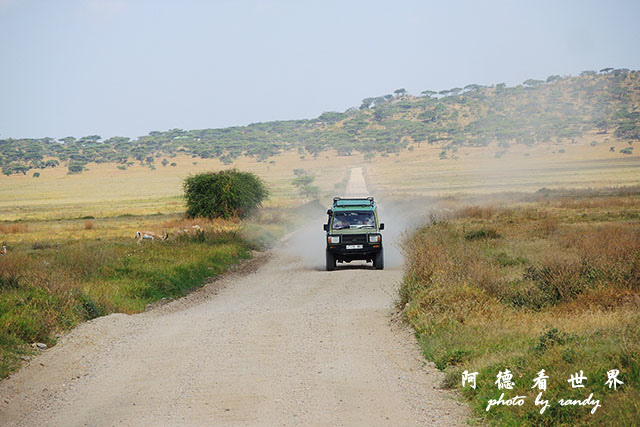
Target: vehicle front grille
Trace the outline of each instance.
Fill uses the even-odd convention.
[[[342,237],[342,243],[347,244],[355,244],[355,243],[359,244],[366,243],[366,234],[343,234]]]

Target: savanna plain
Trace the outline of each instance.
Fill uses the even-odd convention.
[[[454,423],[514,425],[638,425],[640,415],[640,156],[628,148],[638,144],[595,128],[583,134],[529,144],[442,147],[439,143],[415,143],[377,156],[329,149],[310,155],[287,149],[264,160],[242,155],[227,161],[178,154],[154,169],[141,163],[119,168],[113,163],[87,163],[81,174],[69,174],[62,168],[44,168],[37,178],[23,173],[0,177],[0,237],[8,251],[0,259],[0,377],[5,378],[40,359],[37,342],[51,348],[63,336],[83,322],[113,313],[138,314],[186,295],[253,258],[260,258],[296,231],[309,238],[295,248],[305,257],[323,260],[321,227],[324,211],[333,196],[342,194],[353,168],[362,167],[369,191],[379,201],[387,232],[386,248],[403,254],[401,263],[384,278],[394,282],[386,313],[412,326],[424,359],[442,371],[437,387],[457,390],[457,399],[471,406],[472,413],[457,413]],[[256,214],[246,220],[186,218],[181,184],[188,174],[232,167],[253,172],[265,180],[272,196]],[[515,386],[509,393],[526,397],[526,405],[485,409],[489,399],[497,399],[496,374],[507,369],[512,373]],[[544,413],[532,403],[538,392],[531,382],[542,368],[549,377],[545,398],[553,403]],[[559,399],[585,399],[592,392],[601,405],[593,415],[588,407],[554,405]],[[306,266],[320,286],[330,287],[332,279],[312,263]],[[168,235],[167,241],[135,241],[139,229]],[[587,379],[586,388],[572,388],[566,380],[580,370]],[[476,389],[461,386],[462,372],[478,372]],[[622,384],[615,390],[606,385],[607,372],[617,368]],[[294,184],[302,174],[313,177],[314,190]],[[335,274],[374,274],[357,265],[348,272],[339,269]],[[360,298],[345,292],[349,302],[357,306]],[[227,421],[241,423],[247,419],[239,418]]]
[[[240,158],[233,166],[260,174],[274,194],[258,214],[248,221],[185,219],[180,180],[192,172],[225,168],[217,160],[182,161],[183,166],[152,171],[142,167],[122,172],[109,165],[95,165],[81,175],[66,175],[53,170],[36,179],[24,176],[3,177],[1,200],[5,219],[0,227],[9,255],[1,259],[1,316],[2,373],[5,377],[36,355],[32,343],[55,345],[56,337],[83,321],[114,312],[137,313],[157,300],[180,297],[259,250],[264,249],[318,213],[291,183],[296,168],[303,168],[316,176],[324,204],[341,191],[351,168],[363,164],[368,184],[392,218],[382,218],[392,227],[401,223],[407,234],[393,244],[401,246],[405,255],[404,277],[396,299],[397,309],[414,328],[425,357],[446,373],[441,387],[459,389],[462,370],[479,371],[478,390],[461,389],[462,396],[477,410],[478,422],[548,424],[584,422],[628,424],[639,420],[638,398],[640,325],[638,315],[640,189],[637,157],[590,154],[597,149],[586,143],[572,145],[563,156],[552,156],[552,145],[525,156],[526,148],[497,160],[489,149],[463,148],[457,160],[439,160],[437,150],[428,146],[366,162],[359,156],[339,157],[334,153],[303,161],[294,153],[282,153],[270,165]],[[603,405],[593,416],[581,408],[552,407],[541,416],[533,406],[494,408],[489,415],[483,414],[488,398],[495,398],[494,374],[508,366],[517,378],[517,394],[535,397],[528,384],[538,370],[546,367],[551,398],[583,395],[567,390],[566,379],[575,370],[583,370]],[[137,229],[170,233],[167,242],[138,245],[134,239]],[[614,392],[603,385],[607,369],[619,368],[626,387]]]

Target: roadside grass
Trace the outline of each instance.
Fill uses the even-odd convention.
[[[197,230],[190,228],[186,232],[176,233],[186,224],[176,218],[163,218],[166,228],[173,225],[171,238],[165,242],[143,242],[138,246],[133,238],[133,230],[126,239],[118,235],[95,237],[86,240],[70,233],[94,233],[102,227],[99,220],[94,220],[92,227],[87,227],[82,219],[68,225],[65,240],[58,234],[43,241],[47,228],[40,224],[33,225],[28,234],[38,234],[11,246],[8,255],[0,257],[0,378],[4,378],[20,366],[20,358],[33,352],[29,344],[39,341],[51,346],[56,342],[56,334],[69,329],[81,322],[115,312],[134,313],[142,311],[152,302],[165,298],[177,298],[202,285],[207,278],[217,276],[239,261],[250,257],[250,250],[256,247],[243,233],[241,224],[231,221],[201,221]],[[161,218],[156,218],[156,226],[161,225]]]
[[[34,351],[29,344],[39,342],[54,346],[58,334],[84,321],[116,312],[131,314],[144,311],[149,304],[162,299],[178,298],[203,285],[206,279],[219,275],[238,262],[251,256],[251,250],[266,249],[274,244],[297,224],[299,219],[322,211],[322,207],[314,202],[298,205],[273,205],[262,208],[252,217],[245,220],[186,218],[181,214],[107,217],[11,222],[0,223],[0,240],[7,240],[8,256],[0,256],[0,380],[20,367],[20,356],[28,356]],[[137,244],[135,235],[139,229],[169,235],[167,241],[143,241]]]
[[[499,425],[633,425],[640,423],[640,221],[635,214],[640,208],[640,200],[635,191],[628,195],[595,196],[591,201],[584,192],[577,196],[561,195],[544,200],[507,206],[471,206],[437,217],[408,237],[405,243],[406,267],[399,302],[407,319],[414,328],[425,356],[445,372],[444,387],[458,388],[484,422]],[[543,396],[551,405],[542,415],[534,404],[538,389],[532,389],[533,380],[542,368],[550,378]],[[602,406],[592,415],[590,406],[559,406],[558,399],[586,399],[591,392]],[[518,395],[527,397],[523,406],[495,406],[486,412],[488,399],[497,399],[503,391],[506,399]],[[495,383],[497,373],[506,369],[513,373],[514,389],[499,391]],[[477,389],[460,386],[463,370],[479,373]],[[606,386],[607,371],[618,368],[623,385],[614,390]],[[585,388],[571,388],[569,377],[582,370],[587,378]]]

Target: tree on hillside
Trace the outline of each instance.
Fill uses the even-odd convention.
[[[437,92],[432,90],[425,90],[421,92],[421,95],[425,97],[430,98],[435,95],[437,94]]]
[[[535,87],[540,85],[544,83],[545,82],[541,80],[529,79],[523,82],[524,87],[525,86],[530,87]]]
[[[615,114],[618,121],[618,125],[614,133],[616,137],[628,139],[640,140],[640,112],[636,111],[629,111],[623,108]]]
[[[622,68],[620,69],[616,69],[612,70],[612,72],[616,77],[622,75],[626,75],[630,70],[626,68]]]
[[[78,174],[85,170],[85,168],[86,162],[77,160],[73,160],[69,162],[68,167],[68,174]]]
[[[57,141],[50,138],[0,139],[0,167],[4,173],[21,173],[23,168],[38,169],[66,164],[79,171],[89,162],[131,165],[136,161],[152,167],[156,158],[159,164],[165,158],[175,166],[175,157],[211,158],[229,164],[242,156],[252,157],[259,162],[284,151],[303,149],[302,155],[316,156],[327,150],[335,150],[342,155],[371,153],[377,155],[396,153],[404,147],[426,141],[432,144],[482,145],[499,142],[530,144],[546,141],[572,139],[565,129],[578,130],[584,133],[617,131],[617,138],[631,139],[637,132],[635,115],[616,115],[616,111],[631,113],[639,110],[640,72],[623,69],[603,68],[597,76],[570,77],[550,76],[545,81],[527,80],[524,85],[508,87],[503,83],[496,84],[493,90],[481,90],[480,85],[472,84],[464,86],[462,97],[450,97],[461,93],[459,88],[439,91],[424,90],[420,99],[402,95],[402,91],[364,99],[360,108],[352,108],[344,112],[327,112],[314,119],[286,120],[215,129],[206,129],[155,131],[139,138],[113,137],[103,140],[96,134],[77,139],[70,136]]]
[[[360,106],[360,110],[369,109],[374,100],[374,98],[366,98],[364,99],[363,99],[361,104]]]
[[[401,97],[407,94],[407,91],[403,88],[399,88],[394,91],[394,93],[397,97]]]
[[[317,198],[320,191],[319,187],[312,185],[315,180],[315,176],[310,174],[302,169],[295,169],[293,174],[297,177],[292,180],[292,184],[298,188],[301,193],[305,195],[306,198]]]
[[[81,138],[77,141],[79,144],[84,145],[93,144],[97,143],[101,138],[102,140],[101,136],[97,135],[89,135]]]
[[[606,134],[609,126],[609,123],[607,119],[603,118],[596,120],[594,124],[595,126],[599,131],[598,133],[602,134]]]
[[[318,118],[318,120],[328,123],[335,123],[345,118],[345,114],[343,113],[335,112],[331,111],[329,112],[325,112],[321,114]]]
[[[116,136],[114,137],[109,138],[103,142],[106,143],[104,144],[118,146],[123,144],[127,144],[131,141],[129,137],[120,137]]]

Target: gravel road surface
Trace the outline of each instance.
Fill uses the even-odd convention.
[[[312,224],[309,230],[295,234],[272,251],[257,254],[253,260],[186,297],[134,316],[115,314],[82,324],[0,384],[0,425],[51,426],[106,425],[157,426],[192,425],[409,425],[463,425],[469,412],[453,396],[439,387],[443,375],[423,360],[412,333],[394,316],[393,307],[402,272],[399,266],[376,272],[364,264],[348,265],[331,272],[323,271],[324,252],[318,253],[315,264],[300,256],[300,248],[311,239],[324,240],[321,222]],[[354,169],[348,190],[352,194],[367,193],[361,169]]]

